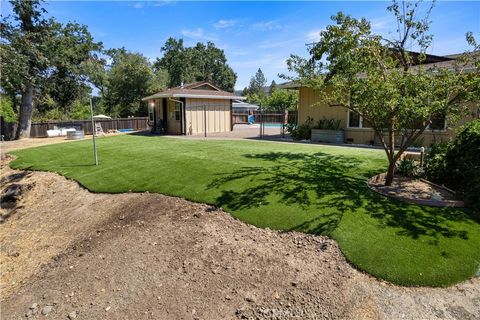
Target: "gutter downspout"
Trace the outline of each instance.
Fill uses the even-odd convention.
[[[181,134],[185,134],[184,130],[184,126],[185,120],[182,112],[184,109],[184,102],[182,101],[171,98],[167,98],[171,101],[176,102],[181,104],[181,108],[180,112],[181,116]]]

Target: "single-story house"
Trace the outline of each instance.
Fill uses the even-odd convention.
[[[303,86],[294,82],[288,82],[278,86],[285,89],[299,90],[299,96],[297,124],[304,124],[308,117],[313,118],[314,123],[323,118],[341,120],[341,127],[344,131],[345,135],[345,142],[357,144],[380,144],[379,139],[375,136],[374,131],[360,116],[344,107],[338,106],[331,107],[327,105],[319,103],[320,99],[319,92],[309,87]],[[469,113],[453,127],[448,125],[448,118],[443,117],[434,120],[427,130],[417,139],[415,145],[429,146],[435,142],[451,141],[455,136],[456,129],[460,126],[471,120],[480,118],[480,105],[472,103],[468,105]],[[455,59],[460,55],[439,56],[427,55],[427,61],[428,67],[434,67],[438,66],[445,67],[453,66]],[[402,137],[397,135],[395,143],[400,145]]]
[[[144,98],[142,100],[148,102],[149,118],[149,122],[152,128],[152,132],[183,135],[193,135],[206,133],[227,132],[233,130],[232,111],[232,104],[233,100],[244,100],[244,97],[237,96],[233,93],[221,90],[212,84],[206,81],[202,81],[183,85],[166,90]]]

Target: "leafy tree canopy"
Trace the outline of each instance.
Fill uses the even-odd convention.
[[[0,65],[2,72],[2,90],[11,97],[12,102],[16,102],[14,97],[18,94],[22,95],[19,111],[20,116],[17,137],[28,137],[30,129],[34,101],[46,94],[65,110],[77,97],[88,91],[89,71],[92,65],[103,64],[97,54],[102,48],[102,44],[94,42],[92,37],[85,26],[74,23],[61,24],[52,18],[47,19],[43,16],[47,11],[41,7],[42,2],[38,0],[27,1],[11,0],[14,16],[1,17]]]
[[[433,4],[426,9],[423,17],[418,17],[422,2],[406,2],[401,4],[394,0],[392,5],[386,9],[393,14],[398,26],[396,39],[386,39],[372,32],[370,23],[365,19],[356,19],[341,12],[332,17],[333,23],[320,33],[320,41],[309,48],[310,58],[306,59],[298,56],[292,56],[288,61],[288,67],[296,76],[288,78],[314,88],[319,92],[321,102],[333,106],[347,108],[358,114],[371,125],[385,149],[389,162],[386,184],[392,183],[395,165],[404,151],[424,132],[435,117],[447,116],[451,124],[466,111],[465,103],[478,95],[478,63],[475,71],[472,60],[475,54],[469,54],[448,67],[429,67],[425,62],[426,57],[425,53],[431,43],[432,37],[429,33],[430,22],[429,17]],[[403,135],[402,144],[395,148],[395,135]],[[414,54],[406,49],[416,47],[421,54]]]
[[[141,54],[129,52],[123,49],[109,50],[108,53],[112,59],[112,63],[109,69],[106,73],[103,97],[107,113],[116,116],[123,117],[140,114],[142,105],[141,99],[146,96],[165,89],[168,81],[168,75],[166,71],[162,69],[158,69],[154,70],[146,57]]]
[[[237,77],[233,70],[228,64],[223,50],[217,48],[213,42],[207,42],[207,44],[199,43],[192,47],[185,47],[182,39],[169,38],[161,49],[163,57],[158,59],[153,66],[157,69],[163,69],[167,71],[170,77],[168,84],[169,87],[179,86],[182,82],[186,83],[198,81],[209,81],[221,89],[226,91],[233,92]]]

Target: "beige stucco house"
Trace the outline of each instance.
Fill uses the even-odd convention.
[[[144,98],[142,100],[148,102],[149,120],[153,132],[183,135],[199,135],[207,133],[226,132],[231,131],[233,127],[232,116],[232,100],[244,100],[245,98],[230,92],[223,91],[206,81],[187,84],[166,90]]]
[[[292,82],[281,84],[280,88],[298,90],[299,92],[298,113],[297,124],[304,124],[308,117],[313,118],[314,122],[324,118],[330,119],[332,118],[341,120],[341,127],[344,131],[345,135],[345,142],[357,144],[380,144],[371,127],[357,114],[343,107],[339,106],[332,107],[320,103],[320,96],[318,92],[312,88],[306,87]],[[420,136],[415,145],[429,146],[435,142],[451,141],[454,138],[458,127],[474,119],[480,118],[480,105],[472,103],[468,105],[469,111],[467,115],[453,126],[449,125],[448,118],[443,118],[435,119],[426,131]],[[432,59],[441,60],[432,62],[428,65],[432,67],[440,65],[445,67],[454,62],[457,55],[452,55],[444,57],[430,56]],[[398,146],[401,142],[402,137],[398,134],[395,142]]]

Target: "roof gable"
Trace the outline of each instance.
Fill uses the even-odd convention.
[[[222,91],[222,90],[207,81],[201,81],[197,82],[185,84],[182,86],[178,86],[171,89],[180,89],[199,90],[205,90],[218,91]]]
[[[244,100],[245,98],[240,96],[236,96],[233,92],[227,92],[220,89],[215,86],[207,81],[200,81],[202,82],[197,82],[183,85],[165,90],[144,98],[141,100],[145,101],[157,98],[169,97],[172,98],[178,98],[182,97],[187,98],[220,99],[239,100]]]

